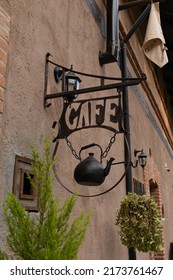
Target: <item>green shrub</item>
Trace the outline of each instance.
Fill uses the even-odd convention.
[[[145,195],[140,196],[134,193],[129,193],[120,204],[120,208],[117,213],[116,218],[116,223],[120,228],[120,236],[122,243],[129,248],[135,248],[139,251],[147,252],[150,251],[155,251],[157,252],[161,250],[163,245],[162,236],[162,226],[158,209],[158,207],[153,197],[149,197]]]
[[[38,213],[32,214],[26,211],[21,204],[12,193],[9,193],[6,199],[5,198],[4,209],[9,233],[7,237],[7,241],[10,247],[15,254],[17,258],[32,260],[72,260],[77,259],[78,250],[84,239],[91,214],[90,211],[87,215],[83,211],[74,218],[71,217],[72,212],[76,201],[77,196],[73,195],[65,201],[62,207],[60,205],[59,197],[54,198],[52,188],[52,178],[51,173],[55,160],[52,160],[50,153],[50,141],[46,140],[45,143],[45,152],[43,157],[31,146],[33,161],[32,167],[35,175],[34,180],[30,178],[32,186],[36,188],[38,195]]]

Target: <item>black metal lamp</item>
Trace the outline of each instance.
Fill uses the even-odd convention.
[[[138,153],[139,155],[138,156],[137,165],[135,167],[138,165],[138,162],[140,166],[143,167],[146,165],[147,161],[147,155],[143,152],[143,148],[142,150],[136,150],[135,148],[134,153],[135,158],[136,157]]]
[[[60,80],[63,80],[63,90],[65,90],[67,92],[72,91],[76,91],[80,89],[80,86],[81,80],[73,71],[73,67],[71,64],[71,68],[69,72],[65,75],[63,75],[63,71],[61,67],[57,66],[54,69],[54,76],[56,83],[59,83]],[[73,94],[68,96],[63,98],[70,103],[78,96]]]
[[[69,71],[66,75],[65,80],[66,78],[66,90],[69,91],[75,91],[80,89],[80,87],[81,79],[72,71],[73,69],[72,65],[71,67],[71,71]],[[78,96],[73,94],[69,96],[64,99],[68,101],[69,102],[73,102],[73,100]]]
[[[144,167],[146,165],[147,161],[147,156],[143,151],[143,149],[140,154],[138,156],[139,165],[142,167]]]
[[[72,65],[71,67],[71,71],[68,72],[66,76],[66,81],[67,91],[70,91],[79,90],[80,88],[81,79],[72,71],[73,69]]]
[[[139,164],[142,168],[145,167],[145,166],[147,162],[147,155],[143,152],[143,148],[142,150],[136,150],[135,148],[134,153],[135,158],[137,155],[138,154],[139,154],[138,157],[138,161],[137,159],[135,164],[134,165],[131,161],[131,165],[134,169],[135,168],[138,166],[138,162]]]

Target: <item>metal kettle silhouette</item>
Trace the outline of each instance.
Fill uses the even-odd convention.
[[[76,167],[74,171],[74,177],[77,183],[82,185],[95,186],[101,185],[104,181],[106,176],[109,174],[112,162],[113,162],[114,158],[110,158],[109,162],[108,160],[107,163],[107,164],[105,168],[103,168],[102,163],[97,160],[94,156],[94,153],[89,153],[89,156],[85,159],[81,161],[80,162]],[[83,147],[82,147],[79,153],[79,157],[80,155],[82,150],[95,146],[97,146],[101,149],[101,153],[102,155],[102,150],[100,146],[97,144],[94,143]]]

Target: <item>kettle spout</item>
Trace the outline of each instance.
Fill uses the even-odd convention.
[[[109,161],[107,161],[107,165],[104,170],[104,174],[105,178],[109,173],[111,168],[111,165],[114,160],[115,159],[111,157]]]

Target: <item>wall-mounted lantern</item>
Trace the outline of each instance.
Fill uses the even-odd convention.
[[[81,79],[73,72],[73,66],[71,66],[71,68],[69,72],[67,73],[66,77],[66,81],[67,89],[68,91],[72,91],[79,90],[80,88]]]
[[[73,69],[72,65],[70,70],[66,75],[66,87],[67,91],[76,91],[80,89],[80,87],[81,79],[72,71]],[[65,98],[66,101],[71,102],[78,97],[75,94]]]
[[[75,91],[80,89],[80,86],[81,80],[73,71],[73,67],[71,64],[71,68],[70,70],[67,74],[63,75],[64,73],[61,67],[57,66],[55,66],[54,70],[54,74],[55,82],[58,84],[62,79],[63,81],[63,83],[62,90],[71,91]],[[71,102],[78,96],[76,95],[72,95],[63,98],[68,102]]]
[[[143,149],[140,150],[136,150],[135,148],[134,153],[135,158],[138,154],[138,158],[135,163],[134,165],[131,161],[131,165],[134,169],[135,168],[139,165],[138,164],[143,168],[144,168],[147,162],[147,156],[143,151]]]

